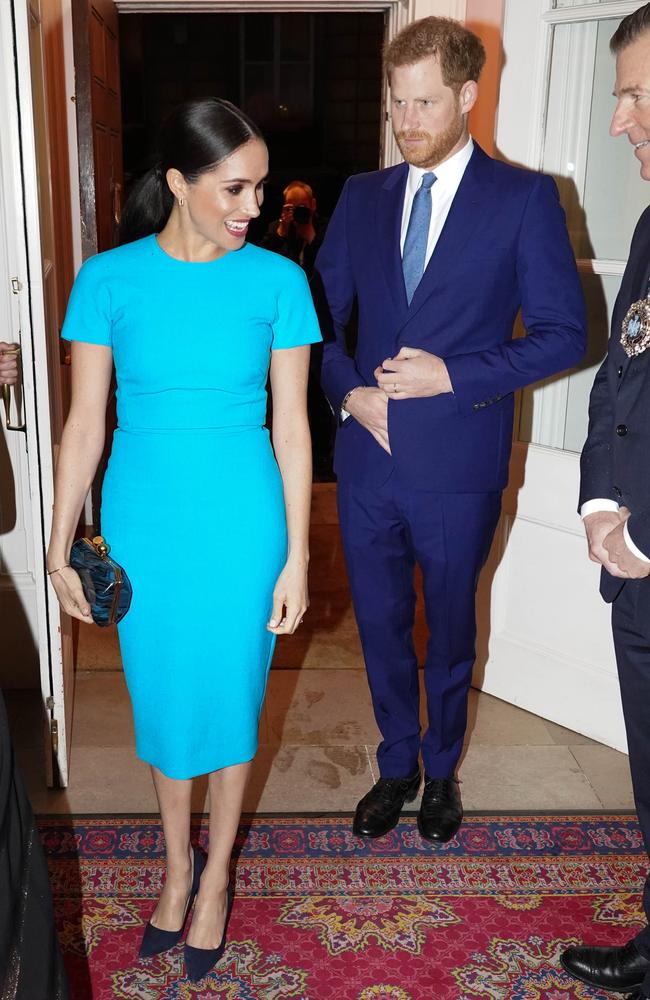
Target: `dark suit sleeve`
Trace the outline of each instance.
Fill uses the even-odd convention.
[[[316,259],[314,275],[312,279],[312,291],[324,341],[321,377],[323,389],[335,414],[339,413],[343,399],[351,389],[366,384],[346,350],[345,327],[350,317],[356,291],[349,250],[347,227],[347,209],[350,186],[349,180],[344,187],[333,215],[329,223],[325,237]]]
[[[533,183],[522,218],[518,244],[516,266],[521,298],[522,317],[528,335],[487,350],[445,358],[451,381],[461,412],[471,412],[482,404],[493,402],[507,394],[577,364],[584,354],[586,347],[586,323],[584,299],[557,189],[553,179],[539,174]]]
[[[588,499],[607,498],[619,502],[613,491],[614,483],[612,456],[612,442],[614,438],[615,410],[615,400],[608,384],[608,369],[611,364],[612,338],[610,337],[609,351],[597,374],[590,394],[588,435],[581,456],[581,472],[579,510]],[[629,303],[630,288],[626,288],[626,280],[638,257],[642,253],[650,220],[650,209],[646,209],[637,224],[631,243],[626,270],[613,312],[613,336],[620,336],[620,323]],[[635,544],[644,552],[650,552],[650,505],[646,511],[635,511],[627,526]]]
[[[618,501],[613,492],[611,449],[614,415],[608,384],[608,357],[606,357],[598,371],[591,391],[589,403],[589,425],[587,438],[582,453],[580,463],[581,474],[578,510],[589,500],[603,498]]]

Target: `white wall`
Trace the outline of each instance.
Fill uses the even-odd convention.
[[[466,0],[414,0],[414,15],[415,19],[433,15],[452,17],[461,20],[465,20],[466,8]]]

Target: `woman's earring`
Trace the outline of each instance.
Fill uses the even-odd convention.
[[[180,207],[183,207],[184,203],[184,199],[185,198],[181,197],[178,199],[178,203]]]

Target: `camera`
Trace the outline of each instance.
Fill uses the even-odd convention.
[[[311,210],[308,206],[298,205],[293,208],[293,219],[296,224],[301,225],[309,223],[312,214]]]

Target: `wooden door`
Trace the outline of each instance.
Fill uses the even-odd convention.
[[[98,252],[112,248],[115,244],[121,212],[123,184],[122,163],[122,137],[119,74],[119,43],[117,10],[112,0],[73,0],[74,47],[82,225],[82,255],[84,259]]]
[[[116,246],[121,215],[123,188],[118,16],[113,0],[72,0],[73,25],[82,235],[82,259]],[[106,413],[106,444],[92,488],[92,519],[95,527],[99,528],[101,487],[110,451],[113,433],[116,425],[115,386],[113,381]]]

